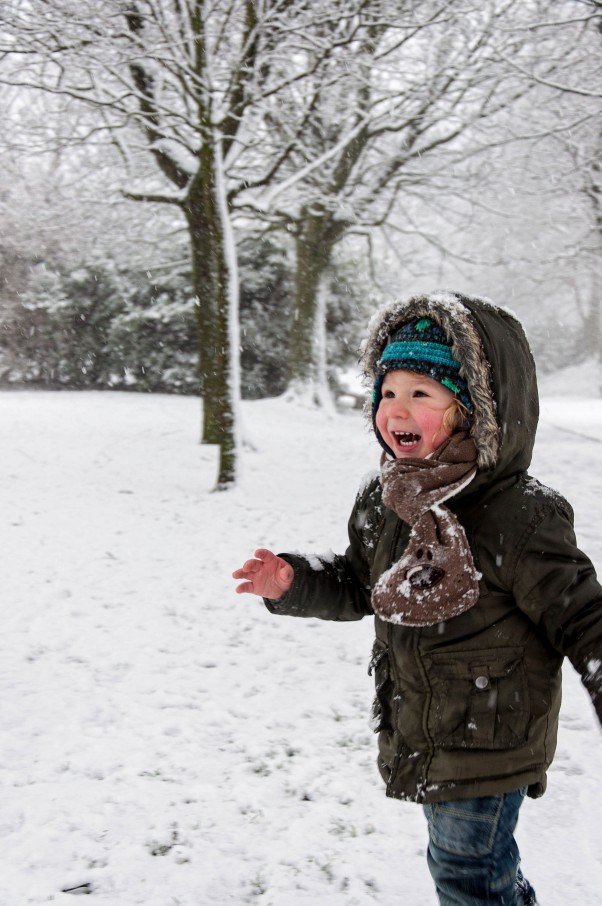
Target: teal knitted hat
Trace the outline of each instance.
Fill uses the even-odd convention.
[[[442,328],[429,318],[415,318],[395,330],[384,349],[377,364],[372,400],[372,412],[373,424],[382,396],[382,385],[385,375],[392,370],[405,370],[424,375],[437,381],[451,391],[468,410],[473,408],[466,380],[460,375],[461,365],[454,357],[450,341]],[[381,439],[374,423],[377,438]]]

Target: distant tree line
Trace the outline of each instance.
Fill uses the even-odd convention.
[[[199,373],[196,324],[198,304],[192,290],[190,273],[185,271],[162,281],[147,271],[133,270],[106,259],[73,269],[19,259],[20,280],[11,305],[5,304],[0,319],[0,386],[29,385],[48,388],[109,389],[203,395],[202,377]],[[240,306],[241,328],[241,392],[244,399],[255,399],[281,394],[288,386],[288,354],[293,303],[293,276],[290,260],[285,251],[268,238],[254,243],[244,242],[240,253],[241,281]],[[367,300],[358,295],[358,280],[346,280],[343,266],[330,276],[327,324],[331,383],[335,387],[337,370],[357,363],[359,342],[367,315]]]

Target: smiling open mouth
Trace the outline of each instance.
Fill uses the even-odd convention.
[[[392,432],[396,442],[399,446],[412,445],[417,443],[421,440],[421,436],[412,433],[406,432]]]

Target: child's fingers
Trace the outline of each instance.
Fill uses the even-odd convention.
[[[255,557],[259,560],[265,563],[269,563],[270,560],[276,559],[276,555],[268,549],[259,548],[255,552]]]
[[[280,575],[284,562],[268,549],[260,548],[255,551],[255,557],[245,561],[242,567],[232,573],[232,578],[245,580],[235,588],[237,593],[252,593],[260,596],[272,593],[275,598],[282,593],[284,586]]]
[[[235,591],[240,594],[245,593],[260,594],[260,588],[256,588],[256,581],[261,578],[261,574],[265,567],[265,562],[260,559],[253,558],[244,562],[243,566],[232,573],[233,579],[241,579],[245,580],[236,587]],[[263,552],[261,553],[271,553],[267,551]],[[258,587],[261,587],[261,580]]]
[[[258,549],[255,553],[255,557],[244,562],[243,566],[232,573],[232,578],[244,578],[246,573],[254,573],[263,568],[264,564],[269,563],[270,559],[276,559],[275,555],[270,551],[266,549]]]
[[[255,558],[245,561],[242,567],[232,573],[232,578],[244,578],[260,571],[263,567],[263,563]]]

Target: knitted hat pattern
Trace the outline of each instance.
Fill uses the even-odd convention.
[[[374,421],[382,396],[382,385],[385,375],[392,370],[406,370],[427,376],[449,389],[469,411],[473,408],[466,380],[460,375],[461,363],[454,358],[451,347],[451,342],[442,328],[431,319],[426,317],[413,319],[400,327],[391,335],[389,342],[385,347],[377,364],[372,399],[372,416]]]

